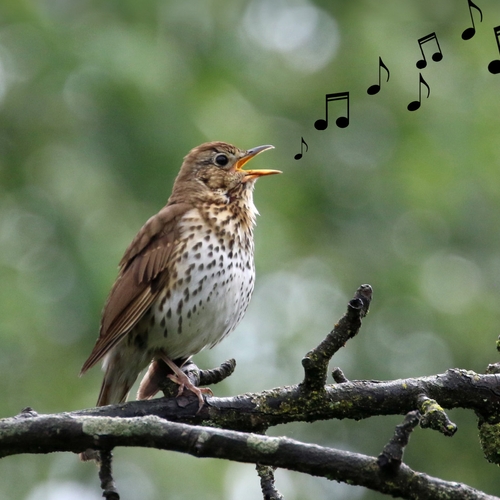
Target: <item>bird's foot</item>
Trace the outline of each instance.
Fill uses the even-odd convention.
[[[197,396],[199,401],[199,406],[198,413],[204,405],[203,393],[213,397],[213,393],[210,388],[200,388],[194,385],[186,374],[181,370],[181,374],[171,374],[167,377],[175,383],[179,384],[179,390],[177,396],[178,397],[182,395],[185,389],[189,390]]]
[[[179,385],[179,390],[177,396],[178,397],[182,395],[185,389],[189,390],[197,396],[199,403],[198,413],[204,405],[203,393],[213,397],[213,392],[208,388],[200,388],[194,385],[186,374],[171,360],[165,356],[160,357],[171,369],[175,373],[167,375],[169,376],[167,377],[175,383]]]

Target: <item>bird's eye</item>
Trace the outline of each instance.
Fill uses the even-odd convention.
[[[219,154],[215,157],[215,161],[216,165],[221,166],[221,167],[227,165],[228,161],[229,161],[227,156],[224,154]]]

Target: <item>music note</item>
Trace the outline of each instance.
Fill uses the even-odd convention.
[[[388,82],[390,77],[390,73],[389,70],[382,60],[380,56],[379,58],[378,79],[378,84],[375,84],[371,86],[367,89],[367,93],[370,95],[374,95],[378,93],[380,91],[381,87],[381,69],[383,68],[386,70],[387,74],[387,78],[386,82]]]
[[[303,154],[303,145],[307,146],[306,147],[306,153],[308,150],[308,146],[306,142],[304,140],[302,136],[301,138],[301,151],[300,153],[295,155],[294,158],[295,160],[299,160],[302,158]]]
[[[476,33],[474,20],[472,12],[472,8],[476,9],[479,12],[480,16],[480,22],[484,21],[483,20],[483,15],[481,9],[470,0],[467,0],[468,4],[469,11],[472,23],[472,27],[470,27],[464,30],[462,34],[462,39],[464,40],[468,40],[472,38],[475,34]]]
[[[410,111],[414,111],[420,108],[421,104],[421,90],[422,84],[426,86],[428,91],[427,99],[430,95],[430,88],[428,84],[426,83],[421,74],[420,72],[419,74],[419,97],[418,101],[412,101],[406,108]]]
[[[423,48],[423,44],[424,44],[432,40],[435,40],[438,49],[432,56],[432,60],[436,62],[441,61],[443,57],[441,49],[435,32],[430,34],[419,39],[418,40],[419,47],[422,54],[423,59],[417,61],[416,66],[417,68],[422,69],[427,66],[427,61],[424,52]]]
[[[496,59],[498,60],[494,60],[489,63],[488,68],[489,72],[493,74],[499,74],[500,72],[500,60]],[[498,26],[493,28],[496,38],[496,40],[499,52],[500,54],[500,26]]]
[[[342,100],[346,99],[347,109],[347,116],[340,116],[336,121],[336,125],[340,128],[346,128],[349,124],[349,92],[341,92],[343,93],[326,94],[325,99],[326,111],[325,115],[325,119],[319,119],[314,123],[314,127],[318,130],[325,130],[328,126],[328,103],[332,101]]]

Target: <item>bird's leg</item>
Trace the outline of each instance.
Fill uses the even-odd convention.
[[[186,374],[169,358],[163,354],[158,355],[170,368],[174,373],[168,376],[173,382],[179,384],[178,396],[182,395],[185,388],[192,392],[198,397],[199,403],[199,407],[198,411],[200,411],[204,404],[203,394],[214,395],[210,388],[200,388],[194,385]]]

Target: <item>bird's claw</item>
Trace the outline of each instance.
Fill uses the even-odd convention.
[[[209,388],[200,388],[194,385],[189,378],[185,373],[181,372],[182,373],[169,374],[168,378],[180,386],[177,394],[177,397],[181,396],[186,388],[188,390],[197,396],[199,403],[199,407],[197,413],[201,410],[205,402],[203,398],[203,394],[207,394],[209,396],[213,396],[213,391]]]

